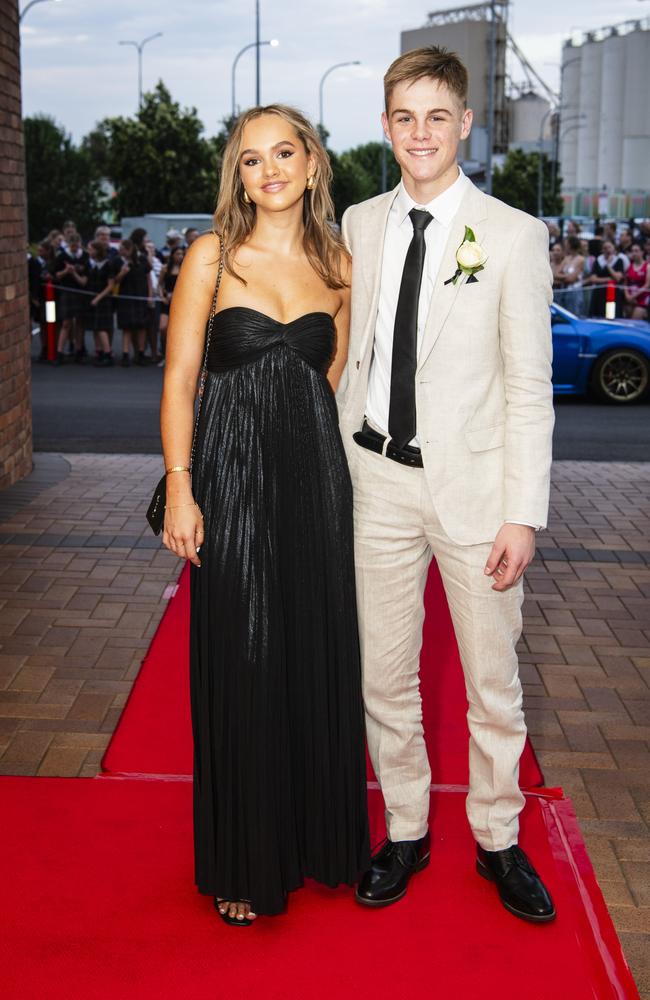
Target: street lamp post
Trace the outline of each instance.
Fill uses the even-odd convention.
[[[256,48],[258,58],[260,47],[264,45],[269,45],[276,48],[280,43],[277,39],[272,39],[253,42],[243,47],[237,54],[232,64],[231,77],[232,118],[236,117],[237,109],[235,96],[236,90],[236,69],[239,59],[244,53],[252,48]],[[260,97],[259,74],[256,79],[256,104],[259,105],[260,101]]]
[[[560,138],[561,139],[569,133],[575,130],[578,130],[585,127],[584,123],[580,123],[570,126],[562,131]]]
[[[556,108],[550,107],[541,120],[538,144],[538,186],[537,209],[538,217],[542,215],[542,201],[543,181],[542,158],[543,131],[546,121],[551,114],[557,113],[556,132],[557,139],[553,138],[554,145],[558,144],[561,137],[559,133],[560,119],[560,113],[566,109],[560,105]],[[562,120],[569,121],[577,119],[583,119],[587,116],[584,112]],[[555,173],[552,172],[552,191],[554,188]],[[572,131],[568,129],[561,133],[565,135],[567,131]]]
[[[552,167],[552,188],[554,191],[557,165],[559,158],[559,144],[560,130],[562,119],[561,112],[571,105],[564,105],[564,74],[567,68],[573,64],[581,63],[581,57],[574,57],[561,64],[560,69],[560,104],[555,124],[554,147],[554,157]]]
[[[551,184],[553,191],[555,187],[556,170],[559,159],[559,154],[560,136],[566,134],[567,129],[560,133],[561,124],[565,122],[571,122],[588,117],[585,112],[567,117],[561,117],[560,111],[564,110],[560,107],[558,110],[554,132],[554,145],[555,151],[552,166],[552,173]]]
[[[488,74],[487,142],[487,149],[485,179],[485,194],[492,195],[492,161],[494,141],[494,115],[495,93],[496,59],[496,16],[495,1],[491,0],[490,7],[489,65]]]
[[[544,115],[540,124],[540,128],[538,146],[538,180],[537,203],[537,214],[539,218],[543,213],[543,168],[542,164],[543,148],[543,133],[546,122],[555,109],[551,106]]]
[[[138,55],[138,105],[139,111],[142,107],[142,98],[143,94],[142,79],[142,51],[145,45],[156,38],[162,36],[163,32],[159,32],[147,37],[140,42],[132,41],[120,41],[119,45],[132,45],[137,49]]]
[[[323,89],[326,78],[335,70],[346,66],[356,65],[360,65],[360,61],[357,60],[338,63],[332,66],[325,72],[321,78],[319,86],[319,124],[322,130],[324,128],[323,115]]]
[[[47,0],[30,0],[19,15],[19,23],[21,23],[26,14],[32,7],[38,3],[43,2],[47,2]],[[54,0],[54,2],[60,2],[60,0]]]

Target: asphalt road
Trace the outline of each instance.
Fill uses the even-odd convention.
[[[158,416],[163,370],[156,366],[98,369],[87,363],[80,366],[68,362],[60,368],[34,362],[32,366],[32,381],[34,449],[40,451],[119,453],[161,453]],[[600,405],[582,398],[563,397],[556,399],[556,421],[554,454],[557,459],[612,461],[650,461],[650,402],[632,407]]]

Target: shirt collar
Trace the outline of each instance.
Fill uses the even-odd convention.
[[[421,205],[414,201],[408,193],[402,180],[400,184],[393,205],[393,209],[398,227],[407,221],[409,212],[414,208],[425,209],[440,223],[447,229],[450,225],[459,208],[463,197],[470,182],[459,165],[459,174],[455,181],[443,192],[425,205]]]

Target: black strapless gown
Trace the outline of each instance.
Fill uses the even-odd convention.
[[[255,913],[278,914],[284,907],[286,894],[311,877],[329,886],[355,882],[369,863],[363,715],[355,591],[351,483],[339,430],[335,400],[325,376],[334,349],[335,329],[331,315],[314,311],[286,325],[250,308],[236,307],[220,311],[215,318],[193,470],[193,493],[204,515],[205,535],[200,568],[191,565],[190,685],[194,744],[194,809],[195,879],[200,892],[233,900],[250,899]]]

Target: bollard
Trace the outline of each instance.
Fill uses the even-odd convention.
[[[607,285],[606,296],[605,318],[611,320],[616,319],[616,285],[612,280]]]
[[[54,286],[51,278],[48,278],[46,285],[45,315],[47,331],[47,355],[48,361],[54,361],[56,357],[56,307]]]

